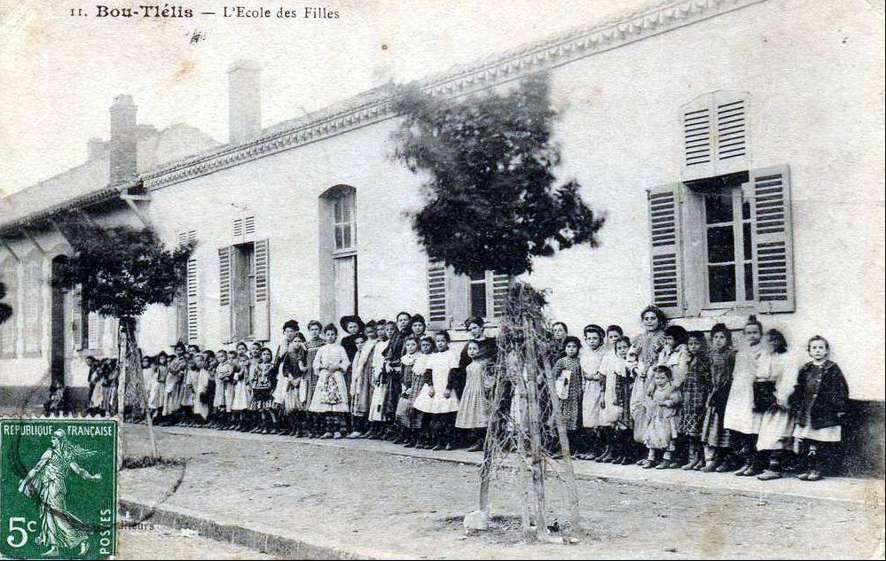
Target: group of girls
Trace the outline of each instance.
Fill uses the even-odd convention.
[[[847,384],[838,366],[829,359],[829,343],[820,335],[809,339],[806,351],[811,359],[798,369],[790,366],[784,334],[774,328],[767,331],[753,315],[742,330],[743,347],[735,349],[730,329],[719,323],[707,334],[670,324],[660,309],[650,305],[641,313],[642,333],[630,339],[619,326],[586,325],[582,339],[569,335],[566,324],[554,323],[548,349],[559,416],[542,413],[552,451],[556,454],[555,421],[562,419],[574,458],[621,464],[636,463],[646,468],[726,472],[768,480],[781,477],[786,460],[799,453],[804,460],[801,480],[821,480],[826,449],[841,440],[841,424],[848,401]],[[470,338],[457,353],[446,330],[428,334],[423,316],[402,311],[394,320],[364,321],[357,315],[343,316],[338,325],[310,321],[305,337],[294,319],[283,324],[283,342],[275,349],[239,342],[233,350],[207,351],[178,342],[173,356],[144,357],[143,370],[151,417],[160,424],[203,425],[224,429],[320,438],[382,439],[417,448],[449,449],[465,443],[480,451],[491,414],[490,407],[498,345],[495,338],[486,337],[483,318],[470,318],[464,323]],[[521,416],[519,395],[503,399],[512,420]],[[539,392],[547,392],[545,380],[539,379]]]
[[[86,356],[86,362],[88,369],[88,400],[86,408],[88,415],[113,415],[117,414],[118,392],[118,376],[117,359],[107,358],[99,360],[91,356]]]
[[[723,323],[713,326],[709,338],[705,333],[667,324],[667,317],[652,305],[640,314],[644,331],[631,341],[615,324],[606,329],[592,323],[583,329],[584,342],[569,334],[564,323],[555,324],[552,349],[561,417],[569,433],[575,458],[614,463],[636,463],[646,468],[725,472],[767,480],[782,478],[786,461],[799,460],[800,480],[821,480],[828,450],[842,439],[841,424],[848,403],[848,387],[839,366],[831,360],[828,340],[817,335],[808,340],[805,351],[810,359],[798,367],[791,364],[786,337],[777,329],[766,330],[753,315],[742,329],[743,346],[738,350],[733,346],[732,333]]]
[[[340,318],[339,326],[310,321],[305,338],[297,321],[291,319],[283,325],[283,341],[274,351],[257,343],[238,342],[234,350],[202,351],[195,345],[176,344],[172,357],[163,352],[154,357],[143,356],[143,374],[149,412],[154,423],[184,426],[209,426],[215,428],[316,438],[387,439],[411,448],[451,449],[467,438],[473,439],[471,450],[481,450],[489,415],[488,398],[496,349],[496,340],[485,336],[483,318],[471,318],[465,324],[473,338],[459,353],[450,348],[449,332],[427,333],[423,316],[402,311],[394,320],[363,320],[354,314]]]

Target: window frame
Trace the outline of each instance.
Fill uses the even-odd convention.
[[[702,310],[742,309],[754,307],[758,304],[756,297],[756,291],[752,288],[755,299],[747,300],[747,288],[745,280],[745,267],[749,265],[752,271],[751,278],[752,284],[754,275],[753,244],[753,228],[751,228],[751,244],[752,254],[749,258],[745,253],[744,224],[753,224],[753,205],[746,201],[744,194],[745,190],[743,184],[739,186],[720,187],[717,191],[722,192],[728,189],[732,200],[732,219],[729,223],[721,222],[710,224],[707,220],[707,208],[703,199],[701,206],[702,212],[700,219],[700,226],[702,230],[702,261],[704,265],[703,276],[703,301]],[[731,263],[734,267],[735,287],[736,299],[731,301],[715,302],[711,301],[711,280],[710,269],[712,265],[709,259],[708,232],[711,228],[725,226],[731,224],[733,235],[733,259]],[[749,204],[749,217],[744,219],[743,204]],[[702,199],[718,195],[715,193],[698,193]],[[731,262],[721,262],[713,265],[727,265]]]
[[[357,250],[356,219],[356,194],[354,190],[343,189],[330,197],[331,206],[330,210],[332,217],[331,223],[332,229],[332,252],[333,256],[347,256],[355,254]],[[346,227],[349,228],[349,236],[350,244],[346,246],[342,243],[342,248],[338,246],[338,234],[341,228],[342,236],[342,242],[344,241],[344,232]],[[345,221],[344,216],[344,210],[349,210],[349,219]],[[339,209],[341,209],[341,220],[336,216]]]

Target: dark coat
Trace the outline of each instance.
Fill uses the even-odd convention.
[[[816,430],[842,424],[839,417],[846,412],[849,394],[847,384],[838,364],[827,360],[821,367],[821,378],[817,390],[809,384],[814,384],[813,376],[817,367],[811,362],[805,364],[799,371],[796,386],[791,398],[791,410],[800,426],[806,426],[807,422],[811,423],[812,428]]]

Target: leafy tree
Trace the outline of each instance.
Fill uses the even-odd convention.
[[[144,313],[149,305],[170,305],[184,283],[187,271],[187,262],[193,248],[189,245],[170,250],[165,248],[153,230],[119,226],[106,228],[69,219],[60,226],[74,250],[73,256],[60,262],[53,283],[62,288],[69,289],[80,286],[84,311],[119,319],[118,356],[124,393],[120,400],[121,407],[127,402],[141,407],[144,397],[144,390],[141,386],[141,358],[135,336],[136,319]],[[151,437],[156,457],[156,443],[151,429]],[[150,414],[147,418],[150,426]]]
[[[504,94],[493,93],[464,100],[443,100],[428,96],[415,87],[405,88],[395,109],[406,118],[395,134],[397,146],[394,156],[412,171],[427,178],[424,184],[426,205],[411,216],[413,228],[431,260],[446,262],[459,274],[480,273],[487,270],[516,275],[532,270],[532,257],[553,255],[557,251],[581,244],[596,246],[596,234],[604,222],[582,200],[579,193],[580,185],[572,179],[558,186],[555,171],[561,160],[559,145],[552,140],[552,130],[558,116],[550,102],[548,77],[540,74],[525,79],[515,88]]]

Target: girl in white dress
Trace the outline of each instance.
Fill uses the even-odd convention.
[[[762,354],[758,364],[756,382],[762,382],[771,384],[772,395],[769,406],[762,413],[757,444],[757,465],[765,465],[768,459],[768,468],[757,478],[764,481],[782,478],[782,463],[784,451],[790,449],[795,422],[790,410],[789,400],[794,391],[798,371],[789,364],[787,351],[788,346],[783,334],[775,329],[770,329],[766,335],[766,352]]]
[[[454,430],[454,414],[459,410],[459,401],[452,386],[455,381],[459,364],[459,355],[449,348],[450,336],[446,330],[435,333],[436,352],[427,356],[425,384],[414,403],[416,409],[430,416],[429,425],[434,443],[433,450],[452,450],[452,434]]]
[[[601,407],[605,377],[601,372],[602,362],[608,352],[604,344],[605,333],[601,326],[590,324],[584,328],[585,345],[580,350],[579,358],[583,379],[581,401],[582,425],[585,430],[586,443],[576,457],[580,459],[592,460],[605,453],[606,445],[600,437],[599,429],[606,425],[601,418]]]
[[[348,389],[345,378],[345,373],[350,363],[345,349],[337,342],[338,330],[336,326],[330,323],[324,327],[324,337],[327,343],[318,350],[313,362],[313,368],[318,374],[317,387],[314,392],[309,410],[322,416],[321,424],[325,425],[325,431],[320,438],[342,438],[342,429],[347,421],[346,417],[349,411],[348,404]]]
[[[755,443],[763,414],[754,412],[754,382],[757,372],[757,365],[763,350],[761,343],[764,328],[755,317],[751,316],[744,327],[743,332],[745,347],[736,352],[732,383],[724,412],[724,428],[730,431],[732,446],[737,449],[743,460],[743,464],[734,474],[738,476],[759,475],[759,469],[754,465]]]
[[[234,388],[234,392],[231,407],[232,414],[235,418],[235,423],[234,430],[244,431],[250,428],[250,424],[247,413],[250,407],[251,399],[251,388],[249,384],[251,377],[251,362],[243,344],[244,349],[237,357],[237,362],[232,376]]]

